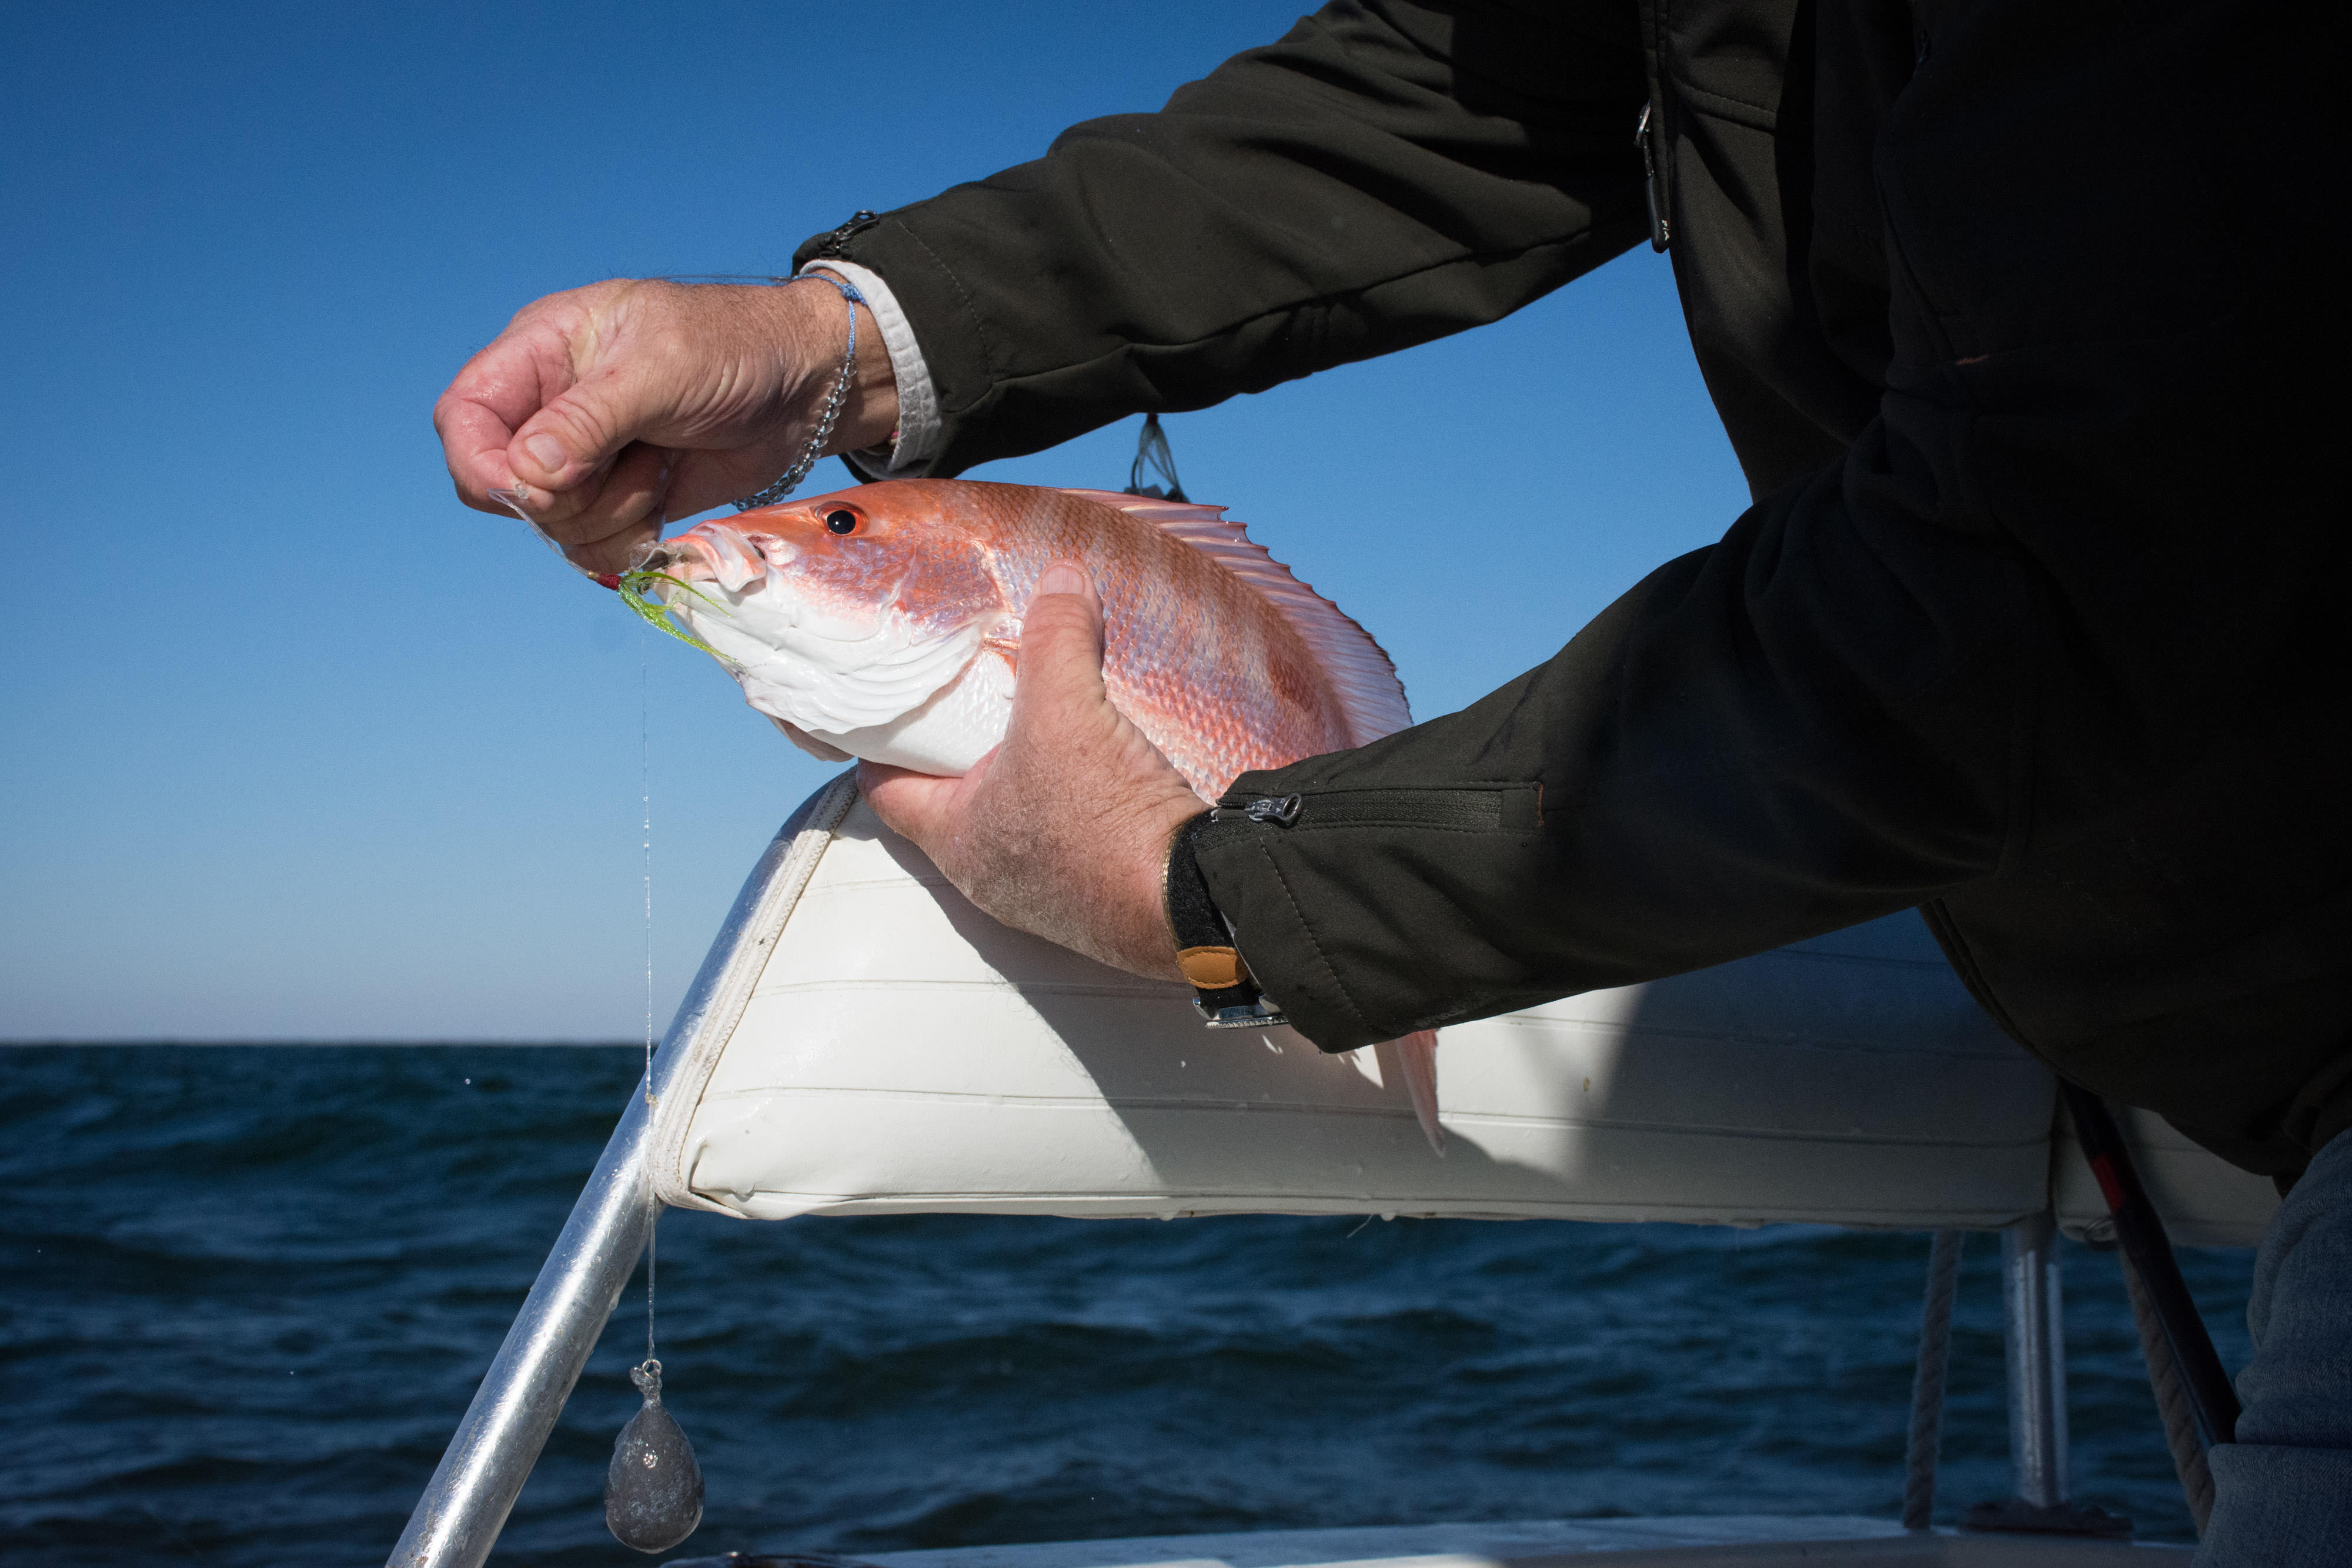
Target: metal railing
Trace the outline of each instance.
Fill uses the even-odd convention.
[[[658,1103],[706,1020],[712,1000],[772,881],[785,866],[795,839],[828,790],[819,790],[783,824],[748,879],[613,1135],[389,1559],[390,1568],[481,1568],[648,1241],[656,1212],[650,1173],[651,1103]]]

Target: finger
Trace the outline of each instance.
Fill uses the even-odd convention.
[[[1071,559],[1060,559],[1050,563],[1041,574],[1032,602],[1048,596],[1075,595],[1085,601],[1098,616],[1100,612],[1099,595],[1082,564]]]
[[[682,517],[733,502],[759,491],[782,475],[799,448],[778,440],[761,442],[733,451],[699,450],[682,453],[669,495],[669,516]]]
[[[522,423],[506,449],[505,457],[514,476],[538,490],[562,495],[602,476],[602,471],[625,449],[671,412],[669,397],[648,374],[632,363],[604,371],[564,391]]]
[[[858,766],[858,789],[886,826],[929,852],[949,838],[957,796],[963,780],[929,775],[871,761],[861,761]]]
[[[560,544],[561,551],[567,561],[592,576],[602,577],[634,570],[645,548],[659,538],[659,530],[650,518],[586,545]]]
[[[638,547],[656,538],[671,509],[668,503],[676,455],[666,449],[637,444],[626,448],[607,472],[568,496],[533,495],[528,507],[541,530],[562,547],[567,559],[594,574],[629,570]],[[566,515],[566,505],[577,507]]]
[[[505,454],[513,438],[513,426],[530,412],[503,406],[516,401],[499,394],[513,382],[488,381],[477,371],[483,356],[478,356],[435,404],[433,420],[444,447],[444,457],[461,502],[473,508],[505,515],[505,507],[488,497],[489,490],[509,486],[514,479]]]
[[[674,445],[650,447],[642,442],[625,452],[612,476],[604,481],[597,501],[578,514],[583,530],[604,518],[633,520],[650,508],[659,520],[680,519],[751,495],[777,477],[787,465],[781,441],[758,443],[734,451],[681,449]],[[666,480],[648,467],[643,479],[629,471],[632,455],[642,450],[667,456],[668,465]]]

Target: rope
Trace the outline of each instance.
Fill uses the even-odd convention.
[[[2126,1253],[2117,1253],[2150,1380],[2174,1466],[2199,1536],[2203,1537],[2213,1505],[2214,1490],[2206,1454],[2199,1437],[2195,1411],[2185,1378],[2141,1276]]]
[[[1928,1529],[1934,1505],[1942,1431],[1952,1315],[1965,1234],[1958,1229],[1941,1229],[1933,1234],[1907,1442],[1902,1522],[1905,1530],[1922,1531]]]

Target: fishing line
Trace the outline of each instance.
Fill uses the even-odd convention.
[[[644,1402],[617,1436],[606,1475],[604,1500],[607,1528],[625,1546],[653,1554],[682,1542],[698,1527],[703,1511],[704,1481],[691,1443],[662,1404],[662,1364],[656,1357],[657,1228],[663,1206],[649,1186],[644,1197],[648,1207],[646,1249],[646,1356],[629,1374]],[[655,1039],[653,871],[650,769],[650,622],[640,627],[640,729],[641,872],[645,945],[646,996],[643,1089],[647,1132],[658,1103],[652,1080]],[[668,485],[679,454],[667,452],[654,515],[656,540],[667,522]]]
[[[655,981],[652,854],[651,850],[649,646],[651,618],[640,614],[640,699],[641,868],[645,965],[644,1093],[649,1119],[656,1103],[652,1085],[655,1017],[654,999]],[[641,1374],[657,1380],[661,1370],[656,1356],[656,1244],[661,1204],[648,1192],[647,1200],[651,1209],[646,1243],[646,1354]],[[541,540],[562,554],[562,545],[546,533],[524,507],[529,489],[519,480],[509,488],[494,488],[486,493],[525,522]],[[654,511],[656,540],[667,525],[669,486],[682,454],[674,450],[664,450]],[[575,563],[571,563],[584,575],[595,576]]]
[[[645,965],[644,1092],[649,1118],[656,1103],[651,1078],[654,1045],[654,962],[653,872],[651,847],[649,702],[649,662],[650,627],[640,625],[640,740],[642,864]],[[657,1226],[660,1216],[659,1201],[648,1194],[653,1211],[648,1226],[646,1261],[646,1369],[656,1373],[655,1310]]]
[[[648,1183],[644,1197],[648,1208],[646,1247],[646,1356],[628,1375],[644,1402],[618,1434],[605,1477],[604,1501],[607,1528],[625,1545],[651,1554],[666,1551],[690,1536],[701,1520],[705,1484],[691,1443],[662,1404],[662,1365],[656,1358],[656,1235],[663,1205]],[[647,1138],[658,1103],[652,1079],[655,1042],[655,950],[650,769],[650,637],[655,621],[640,603],[629,602],[640,617],[639,733],[642,911],[645,934],[645,1012],[642,1090]],[[670,483],[683,453],[664,449],[653,513],[656,541],[667,525]],[[488,494],[524,520],[543,541],[562,549],[525,509],[529,491],[520,482]],[[625,587],[628,575],[596,575],[573,565],[606,587]]]
[[[652,1080],[655,1025],[655,961],[653,861],[651,847],[650,736],[650,624],[640,623],[640,740],[641,835],[645,978],[644,1061],[643,1088],[649,1122],[656,1103]],[[646,1243],[646,1349],[643,1371],[657,1378],[661,1370],[656,1355],[656,1239],[661,1204],[649,1191],[646,1198],[651,1207]],[[667,525],[669,484],[679,455],[667,452],[657,482],[654,537],[657,543]]]

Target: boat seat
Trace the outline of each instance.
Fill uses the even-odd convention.
[[[797,811],[762,860],[696,989],[702,1005],[665,1047],[684,1053],[654,1114],[650,1145],[656,1191],[668,1203],[772,1220],[804,1214],[986,1212],[1097,1217],[1280,1212],[1754,1224],[1801,1221],[1875,1228],[1996,1228],[2055,1204],[2076,1233],[2105,1212],[2060,1120],[2052,1077],[1977,1009],[1911,912],[1691,975],[1584,995],[1442,1030],[1438,1055],[1444,1157],[1423,1138],[1387,1049],[1327,1056],[1287,1030],[1206,1031],[1178,987],[1130,977],[992,921],[958,894],[915,848],[882,827],[844,774]],[[2186,1244],[2252,1245],[2276,1201],[2269,1183],[2231,1168],[2148,1115],[2126,1118],[2156,1204]]]

